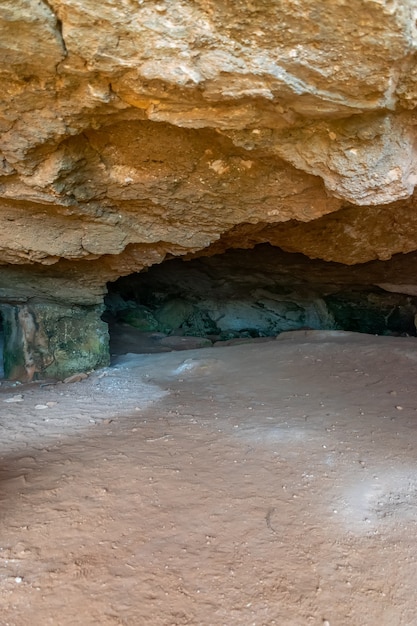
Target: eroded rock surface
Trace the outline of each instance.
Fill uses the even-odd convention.
[[[356,331],[374,334],[416,336],[417,306],[417,292],[398,282],[398,278],[412,283],[415,271],[416,253],[397,257],[386,263],[376,261],[356,266],[353,270],[345,265],[310,259],[300,254],[284,253],[275,247],[263,244],[251,250],[230,250],[222,254],[201,257],[191,260],[173,259],[153,267],[148,271],[124,277],[109,285],[109,294],[105,300],[107,307],[106,315],[115,339],[120,338],[121,348],[113,340],[113,345],[119,353],[142,351],[142,346],[148,338],[161,345],[160,333],[168,333],[176,337],[204,337],[215,343],[247,339],[274,337],[284,332],[303,329]],[[126,341],[126,335],[130,332],[131,344]]]
[[[289,251],[352,265],[417,250],[414,189],[417,179],[415,107],[417,103],[417,0],[306,0],[233,1],[205,0],[94,1],[90,0],[5,0],[0,7],[0,204],[0,291],[2,303],[25,305],[30,297],[52,301],[62,306],[100,306],[107,282],[162,261],[167,255],[178,256],[269,242]]]

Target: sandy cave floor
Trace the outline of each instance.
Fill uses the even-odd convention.
[[[75,384],[0,386],[0,626],[95,625],[318,626],[417,625],[417,340],[337,332],[303,331],[281,335],[279,339],[268,343],[157,354],[120,356],[115,365]]]

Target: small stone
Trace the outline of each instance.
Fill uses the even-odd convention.
[[[399,405],[398,404],[395,408],[400,411],[403,410],[403,407]]]
[[[19,577],[15,577],[15,582],[19,584],[22,583],[23,580],[22,577],[18,576]]]
[[[36,404],[34,408],[38,410],[42,410],[47,409],[49,408],[47,404]]]
[[[3,402],[8,403],[13,403],[20,402],[24,400],[24,398],[22,394],[18,394],[4,400],[3,401]]]
[[[79,382],[88,378],[87,374],[80,372],[82,373],[77,373],[64,379],[62,383],[69,384]]]
[[[142,332],[149,332],[158,330],[158,322],[149,308],[138,304],[135,308],[130,308],[123,311],[119,312],[119,318],[124,322]]]
[[[58,403],[55,401],[48,401],[46,404],[49,408],[57,405]]]

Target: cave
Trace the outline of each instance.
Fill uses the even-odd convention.
[[[416,624],[417,426],[417,0],[145,0],[6,0],[0,3],[0,312],[0,588],[1,624],[200,626],[375,626]]]
[[[263,2],[257,11],[244,0],[238,22],[231,3],[197,2],[188,8],[179,3],[126,3],[121,10],[110,0],[102,23],[92,7],[64,1],[36,3],[24,0],[1,8],[4,89],[0,144],[0,197],[1,201],[0,286],[5,319],[5,377],[29,381],[66,376],[103,367],[109,362],[107,318],[114,338],[114,324],[132,319],[135,303],[148,309],[149,324],[168,336],[197,337],[211,342],[260,339],[298,328],[328,328],[375,334],[414,335],[414,281],[410,262],[402,278],[397,257],[413,255],[417,249],[415,124],[416,76],[412,70],[415,29],[412,13],[365,0],[355,0],[355,9],[330,1],[329,11],[279,2]],[[215,299],[204,313],[196,284],[165,297],[165,314],[173,298],[188,317],[177,327],[149,321],[164,302],[156,302],[156,285],[147,288],[149,303],[129,297],[127,284],[156,277],[161,268],[211,266],[214,282],[221,283],[220,269],[213,269],[220,254],[226,265],[233,257],[229,294],[223,285],[222,305],[230,298],[227,313]],[[276,283],[271,293],[250,302],[237,292],[242,284],[239,262],[249,268],[252,258],[265,293],[271,280]],[[269,244],[284,275],[286,263],[315,280],[296,278],[298,293],[276,273],[262,270],[261,250]],[[128,301],[130,310],[116,310],[116,293],[120,288],[120,305]],[[89,23],[97,24],[98,36],[84,32]],[[380,37],[373,37],[373,24],[380,24]],[[340,24],[349,24],[346,33],[339,33]]]
[[[310,259],[301,254],[287,253],[268,244],[260,244],[251,249],[232,249],[219,254],[188,259],[169,259],[142,272],[129,275],[108,284],[108,294],[105,299],[106,309],[103,318],[109,325],[111,353],[169,351],[169,350],[238,344],[275,337],[284,332],[302,330],[338,330],[378,335],[416,337],[417,297],[403,292],[412,259],[402,256],[389,261],[381,261],[350,267],[341,264]],[[382,287],[396,275],[398,286],[389,283],[389,291]]]

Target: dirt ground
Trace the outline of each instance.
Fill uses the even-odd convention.
[[[268,343],[157,354],[120,356],[111,368],[90,374],[88,379],[73,384],[15,385],[3,381],[0,387],[0,626],[52,625],[197,626],[393,626],[417,625],[417,339],[381,337],[340,332],[302,331],[285,334]]]

